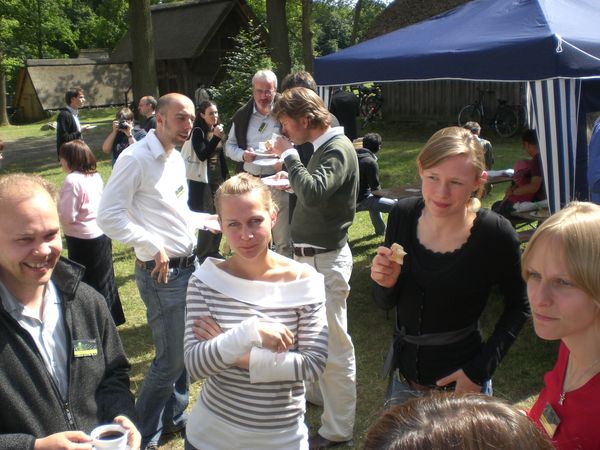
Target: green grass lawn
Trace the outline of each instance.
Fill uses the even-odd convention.
[[[356,349],[358,384],[358,400],[354,442],[354,448],[360,448],[366,430],[380,412],[386,380],[381,377],[381,367],[393,330],[393,311],[388,319],[383,311],[377,309],[371,300],[369,271],[371,260],[382,238],[375,235],[367,212],[359,212],[350,230],[350,242],[354,257],[354,268],[351,281],[352,290],[348,302],[349,327]],[[493,383],[495,395],[519,406],[529,406],[533,401],[543,383],[543,374],[554,365],[557,344],[543,342],[536,337],[530,323],[528,323],[494,376]],[[132,364],[132,388],[136,393],[154,353],[145,317],[145,308],[138,295],[133,274],[134,253],[130,248],[116,242],[113,246],[114,263],[120,292],[128,322],[119,328],[128,355]],[[418,182],[415,158],[423,144],[436,129],[422,128],[400,124],[386,124],[385,128],[378,129],[385,141],[379,156],[383,186],[391,186]],[[492,141],[496,161],[495,168],[510,168],[514,161],[523,157],[519,139],[501,139],[491,135],[486,137]],[[10,167],[11,171],[37,172],[60,187],[65,177],[51,154],[43,171],[27,162],[18,167]],[[484,332],[490,333],[502,308],[500,295],[493,293],[482,321]],[[110,156],[94,150],[99,162],[99,170],[106,182],[111,172]],[[321,412],[319,408],[309,407],[306,417],[312,432],[317,429]],[[489,206],[491,202],[502,197],[505,185],[498,185],[484,201],[484,206]],[[176,438],[162,444],[164,449],[183,449],[182,439]],[[108,120],[113,116],[114,110],[87,120]],[[192,387],[192,403],[202,384],[196,382]],[[29,136],[40,127],[36,124],[21,136]],[[106,135],[110,128],[106,125],[98,130]],[[5,140],[11,140],[2,128],[0,132]]]

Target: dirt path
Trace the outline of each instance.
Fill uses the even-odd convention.
[[[50,168],[54,166],[58,167],[56,148],[56,138],[54,134],[50,136],[40,137],[28,137],[19,139],[12,141],[4,141],[5,147],[2,153],[4,157],[0,162],[0,172],[33,171],[37,168],[42,169]],[[109,132],[109,128],[105,126],[90,131],[85,134],[85,141],[95,153],[97,158],[102,159],[110,157],[101,153],[101,146],[103,141]]]

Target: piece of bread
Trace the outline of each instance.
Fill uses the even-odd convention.
[[[408,253],[406,253],[401,245],[397,243],[393,243],[390,248],[392,252],[390,259],[395,262],[401,265],[403,264],[403,262],[404,256]]]

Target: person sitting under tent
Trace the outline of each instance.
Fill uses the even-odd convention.
[[[510,220],[515,209],[514,208],[515,203],[526,201],[538,201],[546,199],[543,183],[543,171],[536,130],[528,129],[522,134],[522,144],[524,151],[532,158],[529,160],[519,160],[515,165],[515,171],[513,177],[513,181],[507,190],[503,200],[496,202],[492,205],[492,210],[506,217]]]

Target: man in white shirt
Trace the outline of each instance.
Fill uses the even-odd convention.
[[[132,450],[139,450],[141,437],[130,419],[135,419],[134,399],[129,389],[129,366],[117,331],[104,298],[81,280],[84,267],[60,257],[62,245],[55,195],[52,185],[40,177],[22,174],[0,176],[0,314],[0,344],[2,359],[0,366],[0,418],[0,448],[54,450],[69,448],[92,448],[92,440],[89,434],[98,424],[114,421],[130,429],[129,445]]]
[[[235,162],[243,163],[243,170],[255,176],[264,177],[272,175],[281,168],[281,164],[271,165],[262,165],[260,156],[255,152],[259,147],[259,142],[264,142],[271,139],[273,133],[280,133],[279,123],[272,117],[271,113],[277,90],[277,77],[271,70],[260,70],[254,76],[252,80],[253,97],[243,106],[237,110],[232,119],[232,125],[225,146],[226,155]],[[272,196],[278,208],[278,218],[272,230],[275,251],[290,258],[292,253],[289,225],[287,218],[289,214],[289,194],[281,190],[272,190]]]
[[[135,276],[140,295],[146,306],[148,324],[152,332],[156,355],[145,377],[136,406],[140,420],[142,443],[148,449],[157,448],[161,434],[182,430],[187,420],[184,411],[188,404],[188,383],[183,361],[183,340],[187,283],[195,268],[193,249],[195,238],[189,225],[188,190],[183,159],[175,147],[183,144],[191,131],[195,116],[194,103],[184,95],[172,93],[158,99],[156,111],[157,126],[144,139],[133,144],[122,153],[115,165],[102,197],[98,214],[98,224],[109,237],[134,247],[136,258]]]

